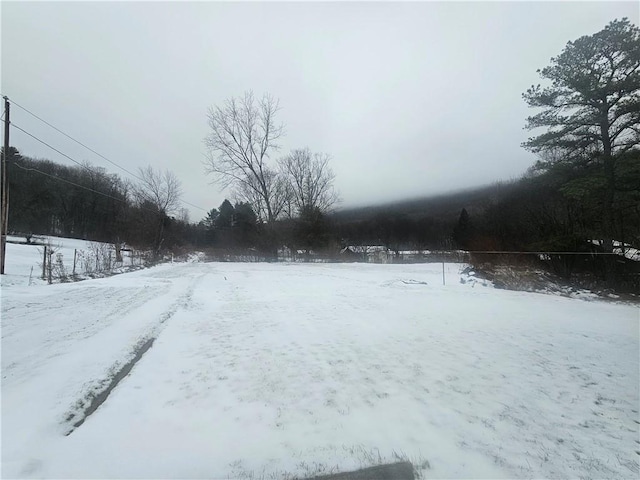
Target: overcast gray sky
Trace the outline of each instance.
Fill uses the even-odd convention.
[[[267,92],[280,100],[279,118],[287,127],[280,154],[301,146],[330,154],[345,207],[427,195],[519,177],[536,159],[519,146],[528,134],[522,127],[529,112],[520,94],[539,79],[536,73],[571,40],[599,31],[611,20],[625,16],[638,25],[639,2],[478,2],[226,3],[210,2],[188,3],[33,3],[1,2],[2,51],[1,90],[8,97],[131,171],[146,165],[173,170],[183,183],[185,200],[207,210],[218,206],[230,193],[219,190],[204,173],[204,138],[208,132],[206,109],[250,89],[257,95]],[[130,176],[63,137],[14,106],[11,120],[77,160],[87,160],[125,178]],[[73,163],[13,129],[10,142],[25,155],[46,158],[66,164]],[[204,217],[205,212],[189,206],[192,222]]]

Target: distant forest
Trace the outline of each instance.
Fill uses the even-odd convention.
[[[252,250],[268,254],[281,246],[332,256],[348,245],[382,245],[393,251],[408,250],[441,250],[446,249],[532,251],[589,251],[592,247],[587,241],[607,239],[607,229],[614,227],[614,240],[640,247],[640,150],[632,149],[616,161],[613,215],[608,221],[605,198],[608,192],[599,169],[558,166],[544,171],[532,170],[521,179],[439,196],[323,214],[318,211],[292,218],[283,218],[269,224],[260,222],[249,204],[225,201],[198,222],[160,213],[154,204],[135,195],[135,185],[99,168],[60,165],[51,161],[24,157],[12,147],[7,158],[10,199],[9,232],[15,234],[47,234],[114,243],[127,243],[137,248],[179,252],[184,250],[213,248],[236,252]]]

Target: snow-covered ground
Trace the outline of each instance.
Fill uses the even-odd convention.
[[[460,282],[461,265],[447,265],[447,286],[442,286],[442,265],[191,263],[166,265],[109,278],[48,286],[2,285],[2,478],[276,478],[334,470],[349,470],[402,457],[428,467],[424,478],[639,478],[639,312],[637,306],[494,289],[476,281]],[[114,372],[133,358],[136,347],[153,337],[155,343],[96,411],[80,427],[72,428],[93,395],[105,388]]]
[[[61,281],[56,277],[63,273],[69,276],[74,272],[74,255],[76,260],[75,271],[79,278],[86,278],[86,274],[91,274],[99,270],[106,270],[104,263],[110,254],[113,261],[108,262],[112,274],[141,263],[140,258],[134,258],[130,250],[122,252],[123,261],[115,263],[115,250],[113,245],[105,243],[51,236],[34,236],[30,244],[26,244],[26,238],[18,236],[8,236],[5,272],[1,280],[2,286],[15,285],[35,285],[47,283],[42,277],[42,269],[44,249],[45,245],[53,251],[52,259],[54,282]]]

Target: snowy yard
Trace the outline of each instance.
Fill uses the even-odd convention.
[[[639,478],[639,314],[636,306],[500,290],[475,282],[460,283],[460,265],[447,265],[447,286],[442,286],[441,265],[215,264],[193,263],[166,265],[104,279],[48,286],[14,282],[2,285],[2,477],[41,478],[271,478],[357,468],[402,457],[424,466],[424,478]],[[156,341],[100,407],[77,428],[73,427],[92,395],[104,389],[114,372],[133,357],[136,347],[152,337]]]

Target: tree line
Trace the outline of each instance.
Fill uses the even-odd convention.
[[[278,157],[284,126],[276,121],[280,103],[268,94],[257,100],[251,91],[208,110],[209,135],[204,140],[207,151],[206,170],[219,185],[226,188],[232,198],[209,210],[201,221],[191,224],[180,208],[181,184],[173,174],[148,168],[138,171],[138,181],[132,182],[88,165],[70,167],[22,156],[13,148],[7,155],[11,197],[9,225],[13,231],[55,234],[111,242],[121,241],[160,252],[164,249],[213,248],[225,251],[252,251],[271,259],[282,246],[294,252],[335,254],[348,245],[382,245],[393,251],[431,249],[589,251],[590,240],[602,240],[602,250],[611,252],[616,241],[640,246],[640,34],[637,26],[624,19],[611,22],[601,31],[572,41],[538,73],[546,85],[533,85],[522,95],[525,102],[537,112],[527,118],[525,127],[535,133],[522,146],[538,155],[538,161],[521,179],[442,198],[411,206],[373,209],[365,215],[352,215],[334,211],[340,200],[328,154],[300,147]]]
[[[265,257],[272,256],[278,248],[333,255],[345,246],[352,244],[387,245],[390,249],[443,248],[451,246],[450,232],[455,218],[414,217],[402,214],[379,213],[368,219],[337,218],[329,209],[336,197],[335,191],[323,188],[322,180],[326,182],[330,179],[326,155],[315,156],[305,149],[292,152],[281,162],[294,173],[291,178],[298,182],[283,211],[270,223],[262,219],[251,203],[239,200],[233,203],[228,199],[216,208],[211,208],[200,222],[190,222],[180,203],[182,188],[175,175],[148,167],[138,171],[139,181],[126,180],[99,167],[62,165],[49,160],[26,157],[12,146],[6,156],[10,196],[9,223],[10,233],[25,235],[38,234],[54,235],[112,243],[126,243],[138,249],[177,252],[194,248],[211,248],[237,253],[252,250]]]
[[[54,235],[112,243],[128,243],[138,248],[152,250],[158,254],[162,248],[171,248],[181,243],[188,226],[184,212],[180,208],[181,185],[178,179],[169,171],[161,172],[149,167],[138,171],[138,181],[134,182],[122,179],[116,174],[110,174],[105,169],[85,164],[74,166],[63,165],[44,159],[36,159],[23,156],[15,147],[10,147],[6,157],[9,188],[9,233],[21,234],[29,237],[34,234]]]

